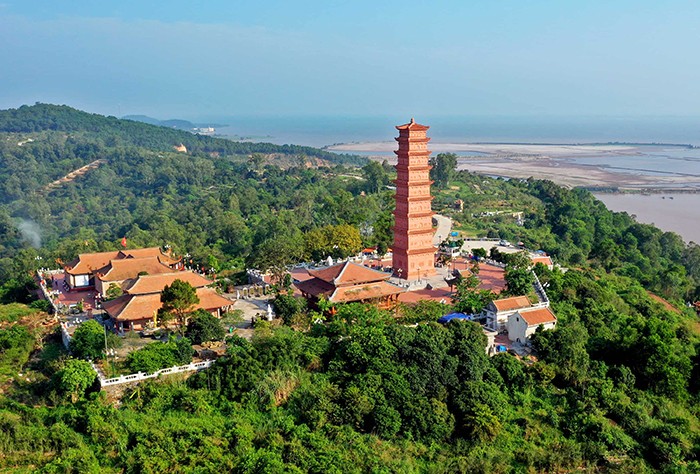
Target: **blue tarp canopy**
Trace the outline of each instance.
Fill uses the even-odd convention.
[[[439,323],[445,324],[454,319],[463,320],[473,320],[473,316],[472,315],[468,315],[464,313],[460,313],[456,312],[457,313],[451,313],[447,315],[440,317],[438,320]]]

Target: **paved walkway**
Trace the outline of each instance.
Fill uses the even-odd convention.
[[[434,235],[433,240],[433,245],[437,246],[448,237],[452,228],[452,219],[442,215],[436,214],[432,217],[437,221],[437,228]]]
[[[468,253],[472,253],[473,249],[480,248],[486,249],[487,253],[494,247],[497,247],[501,253],[514,253],[524,250],[513,245],[506,245],[508,246],[500,245],[500,240],[466,240],[463,245],[462,250],[463,254]]]
[[[241,310],[243,313],[243,322],[236,324],[235,334],[246,339],[251,339],[253,335],[253,326],[252,322],[254,317],[260,317],[267,318],[267,313],[268,303],[271,304],[273,297],[269,295],[247,299],[242,299],[235,300],[235,294],[224,294],[224,296],[235,301],[234,310]]]

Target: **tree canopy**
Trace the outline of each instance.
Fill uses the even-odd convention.
[[[176,319],[177,323],[181,330],[185,327],[188,315],[196,304],[200,301],[196,293],[196,289],[189,283],[179,279],[175,279],[170,285],[166,285],[161,293],[160,298],[162,306],[158,314],[161,324],[165,325],[171,319]]]
[[[73,334],[70,344],[70,349],[73,355],[78,358],[98,360],[104,357],[105,345],[106,338],[105,329],[99,323],[94,320],[88,320],[77,327]]]
[[[200,344],[204,342],[215,341],[219,341],[224,339],[225,333],[220,321],[210,313],[208,311],[200,309],[192,313],[188,322],[185,336],[195,344]]]

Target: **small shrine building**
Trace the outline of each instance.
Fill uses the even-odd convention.
[[[404,289],[389,282],[390,274],[371,269],[365,266],[350,262],[345,262],[319,269],[306,269],[311,278],[305,281],[295,282],[295,286],[300,290],[302,294],[314,307],[322,297],[332,303],[344,303],[357,302],[374,304],[381,309],[393,309],[397,303],[399,294],[404,293]]]

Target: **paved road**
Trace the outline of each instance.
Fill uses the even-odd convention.
[[[437,228],[433,240],[433,245],[437,246],[444,240],[448,237],[452,227],[452,220],[448,217],[436,214],[432,217],[437,221]]]

